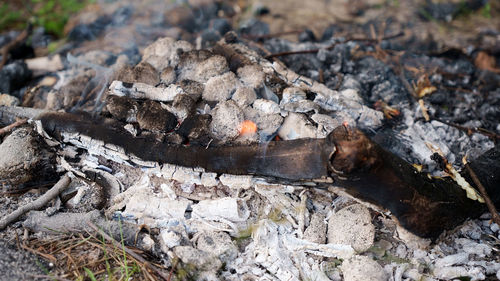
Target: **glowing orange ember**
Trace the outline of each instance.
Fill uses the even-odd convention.
[[[253,134],[257,131],[257,125],[253,122],[249,120],[246,120],[242,122],[239,127],[239,131],[240,135]]]

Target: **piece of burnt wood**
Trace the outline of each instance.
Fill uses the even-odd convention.
[[[479,202],[468,198],[465,191],[449,178],[435,178],[419,172],[410,164],[379,146],[359,131],[338,127],[328,137],[335,145],[337,150],[331,161],[332,169],[336,174],[335,179],[335,185],[345,188],[346,192],[357,198],[379,205],[391,211],[403,227],[420,236],[434,238],[445,230],[454,228],[468,218],[478,216],[486,211],[486,206]],[[472,163],[476,170],[483,171],[481,175],[485,179],[485,188],[489,194],[495,194],[492,198],[497,206],[500,202],[499,190],[500,178],[500,159],[497,147]],[[464,177],[468,177],[465,172]]]
[[[478,216],[486,210],[485,205],[467,198],[466,192],[454,182],[446,178],[434,178],[419,172],[410,164],[379,146],[359,131],[340,127],[336,129],[325,139],[307,139],[272,142],[262,145],[210,147],[170,145],[156,142],[152,139],[134,137],[123,129],[123,124],[115,120],[105,119],[96,120],[83,116],[64,113],[46,113],[39,116],[44,128],[52,136],[63,141],[65,136],[75,134],[102,141],[122,148],[126,154],[134,155],[142,160],[166,163],[189,167],[200,167],[212,172],[234,174],[249,174],[272,177],[299,183],[303,180],[334,177],[334,185],[342,188],[348,193],[355,197],[369,202],[391,211],[403,227],[420,236],[435,238],[444,230],[451,229],[463,222],[466,218]],[[495,204],[499,204],[500,198],[498,190],[500,185],[500,155],[498,146],[470,164],[478,174]],[[469,176],[464,172],[465,178]]]
[[[282,142],[271,142],[264,145],[242,146],[231,146],[213,147],[172,145],[156,142],[153,138],[143,137],[134,137],[123,128],[123,123],[110,119],[94,119],[87,116],[65,113],[48,113],[40,115],[40,119],[45,130],[52,136],[64,142],[64,134],[78,134],[102,141],[106,144],[112,144],[124,149],[125,154],[135,156],[141,160],[172,164],[189,167],[201,167],[211,172],[241,175],[256,175],[267,176],[291,180],[312,179],[319,179],[328,176],[328,160],[334,148],[328,145],[325,139],[305,139]]]

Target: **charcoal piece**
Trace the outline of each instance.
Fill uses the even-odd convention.
[[[316,40],[316,38],[313,32],[309,29],[305,29],[304,31],[300,33],[298,37],[300,43],[301,42],[315,42]]]
[[[3,66],[3,67],[0,71],[0,93],[11,93],[15,90],[21,87],[26,82],[31,78],[32,72],[28,68],[26,64],[22,61],[16,61],[14,62]]]
[[[105,29],[112,20],[107,16],[101,16],[93,22],[89,24],[80,24],[75,26],[68,34],[69,40],[79,42],[88,41],[96,39]]]
[[[180,27],[185,30],[189,32],[194,32],[196,29],[196,19],[192,9],[188,7],[181,5],[168,10],[166,12],[164,16],[166,23],[171,26],[175,26]]]
[[[181,87],[185,93],[191,97],[194,101],[198,101],[201,96],[202,96],[204,89],[204,85],[201,83],[191,80],[186,80],[183,80],[178,83],[179,87]]]
[[[131,6],[125,6],[117,9],[111,16],[111,26],[117,27],[122,26],[127,24],[127,23],[132,17],[133,10]]]
[[[172,108],[171,108],[173,112],[177,117],[180,121],[183,120],[192,114],[195,110],[196,103],[189,95],[183,94],[185,95],[177,95],[174,99],[172,104]]]
[[[201,35],[202,48],[208,48],[212,46],[218,41],[220,40],[221,36],[219,33],[213,30],[209,29],[205,30],[204,30]]]
[[[125,66],[121,69],[115,74],[115,78],[112,80],[116,80],[130,83],[134,83],[138,82],[143,83],[150,85],[155,86],[160,83],[160,75],[152,65],[146,62],[141,62],[133,68],[129,66]]]
[[[106,107],[109,112],[115,119],[126,122],[136,122],[136,117],[139,106],[137,102],[130,98],[111,95],[106,98]]]
[[[178,134],[182,136],[185,140],[191,144],[197,144],[195,143],[201,144],[205,143],[209,140],[208,136],[209,134],[208,129],[212,118],[211,115],[205,114],[194,115],[190,116],[183,121],[177,131]]]
[[[141,129],[153,131],[170,131],[174,129],[177,125],[177,119],[174,114],[165,109],[158,103],[153,101],[147,100],[140,107],[137,114],[137,120]]]
[[[232,29],[231,25],[227,19],[221,18],[215,18],[217,19],[212,19],[210,22],[210,27],[215,31],[219,33],[219,35],[223,35],[228,32]]]
[[[325,41],[329,40],[335,35],[343,31],[343,28],[340,26],[335,24],[331,24],[333,25],[330,25],[324,30],[322,35],[321,37],[321,41]]]
[[[239,30],[240,30],[241,34],[253,36],[260,36],[264,35],[269,34],[269,26],[268,24],[254,18],[252,18],[242,24]]]

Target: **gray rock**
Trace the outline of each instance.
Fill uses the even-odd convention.
[[[309,226],[306,229],[304,233],[304,239],[309,241],[312,242],[322,244],[326,243],[326,234],[327,226],[324,220],[325,220],[325,216],[322,214],[317,212],[312,214]]]
[[[383,281],[388,280],[388,277],[380,264],[379,264],[371,258],[366,256],[362,256],[356,255],[342,263],[341,268],[344,277],[344,281],[364,281],[368,280],[375,281]]]
[[[217,105],[212,112],[212,121],[210,124],[210,131],[212,136],[218,140],[223,142],[227,142],[235,139],[239,134],[239,128],[240,124],[244,121],[244,115],[241,109],[237,105],[234,101],[230,100],[231,101],[222,102]]]
[[[238,250],[236,246],[231,239],[231,238],[227,233],[223,232],[208,231],[200,234],[196,241],[196,248],[198,249],[212,254],[219,258],[223,262],[228,262],[234,259],[238,254]]]
[[[371,217],[368,209],[364,206],[360,204],[354,204],[342,209],[330,217],[328,225],[328,243],[339,244],[344,244],[351,245],[355,251],[360,252],[366,251],[373,245],[375,233],[375,228],[371,221]]]
[[[240,83],[233,72],[226,72],[225,74],[217,76],[211,78],[206,82],[204,90],[202,96],[204,100],[211,101],[225,101],[231,98],[232,95],[237,88],[240,87]]]

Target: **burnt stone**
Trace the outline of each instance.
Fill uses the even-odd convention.
[[[220,18],[216,18],[211,20],[210,25],[213,30],[219,33],[219,35],[223,35],[230,31],[232,27],[231,26],[231,25],[227,19]]]
[[[16,61],[6,65],[0,70],[0,93],[11,93],[15,90],[23,86],[24,83],[28,81],[31,77],[32,73],[31,72],[23,61]]]
[[[331,39],[334,35],[343,31],[343,28],[337,25],[333,24],[332,24],[325,29],[321,37],[321,41],[325,41]]]
[[[74,41],[80,42],[88,40],[93,40],[97,38],[111,21],[110,16],[101,16],[95,21],[89,24],[80,24],[75,26],[68,34],[69,40]]]
[[[313,32],[309,29],[305,29],[304,31],[299,34],[298,38],[300,42],[315,42],[316,40],[316,38]]]
[[[241,35],[242,34],[253,36],[260,36],[264,35],[269,34],[269,26],[268,24],[253,18],[243,24],[240,28]]]
[[[220,40],[221,36],[219,33],[211,29],[209,29],[203,31],[201,36],[202,42],[202,47],[205,48],[212,46],[218,41]]]
[[[136,116],[139,105],[136,101],[127,97],[122,97],[111,95],[106,98],[106,105],[107,109],[112,116],[116,119],[127,122],[136,122]]]
[[[177,119],[174,114],[163,108],[158,102],[147,100],[140,107],[137,114],[137,120],[141,129],[153,131],[170,131],[174,129],[177,125]]]

